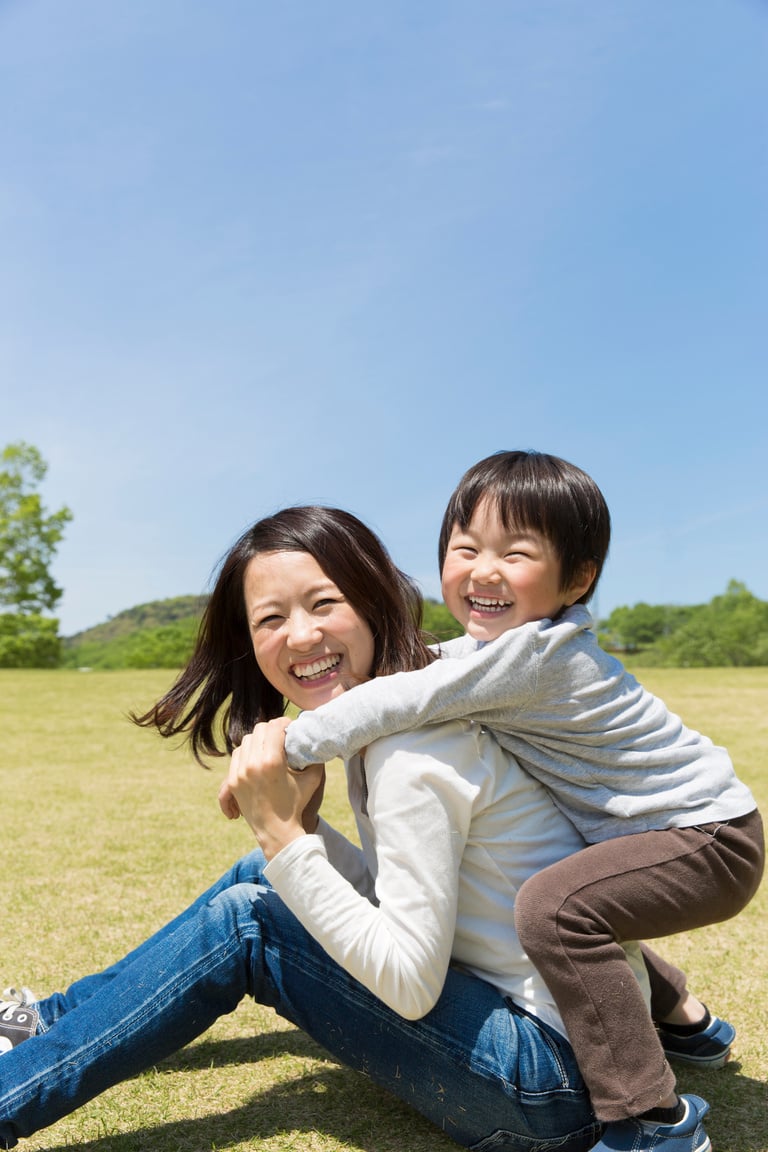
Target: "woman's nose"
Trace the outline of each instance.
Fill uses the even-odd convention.
[[[322,630],[310,614],[302,612],[292,614],[288,622],[288,640],[290,647],[299,650],[307,649],[317,644],[322,635]]]

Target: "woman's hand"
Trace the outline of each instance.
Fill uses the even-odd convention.
[[[219,792],[219,802],[223,812],[231,819],[241,813],[256,836],[268,860],[294,839],[315,830],[324,787],[325,771],[323,765],[311,765],[301,772],[294,772],[288,766],[284,749],[284,734],[290,720],[283,717],[257,725],[232,755],[228,776]]]

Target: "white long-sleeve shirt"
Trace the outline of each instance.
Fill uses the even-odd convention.
[[[284,902],[335,961],[400,1015],[413,1020],[426,1014],[438,1000],[450,962],[461,965],[564,1033],[564,1028],[549,991],[523,951],[514,928],[514,906],[517,891],[527,876],[585,846],[582,839],[553,803],[549,795],[483,727],[464,721],[453,721],[377,741],[347,764],[348,792],[359,830],[362,852],[322,821],[317,834],[298,838],[277,854],[269,864],[265,874]],[[647,980],[639,949],[632,944],[626,950],[640,982]]]
[[[349,755],[378,737],[431,722],[469,716],[491,728],[527,771],[549,788],[555,801],[590,843],[632,833],[733,819],[756,809],[751,791],[737,778],[727,751],[691,729],[634,679],[616,659],[601,649],[591,628],[591,614],[581,605],[574,605],[553,621],[546,619],[518,627],[483,645],[466,635],[441,647],[443,658],[423,669],[377,678],[352,689],[314,711],[302,713],[286,732],[286,754],[292,767]]]

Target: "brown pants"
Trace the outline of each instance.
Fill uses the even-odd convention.
[[[757,891],[763,873],[765,853],[761,815],[757,811],[726,823],[639,833],[594,844],[530,877],[519,890],[514,917],[521,942],[552,993],[565,1025],[599,1120],[618,1120],[653,1108],[675,1088],[675,1077],[667,1063],[641,991],[620,943],[666,936],[726,920],[741,911]],[[685,990],[685,976],[644,947],[652,992],[651,1012],[656,1020],[669,1014]]]

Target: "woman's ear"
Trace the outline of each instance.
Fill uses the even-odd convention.
[[[581,599],[590,588],[596,576],[596,565],[592,562],[586,562],[575,576],[568,588],[565,591],[565,605],[569,607]]]

